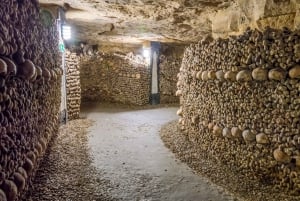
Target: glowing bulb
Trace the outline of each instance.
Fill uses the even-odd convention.
[[[150,49],[144,49],[143,51],[143,55],[146,59],[150,58]]]
[[[66,25],[63,25],[62,30],[63,39],[67,40],[71,39],[71,27]]]

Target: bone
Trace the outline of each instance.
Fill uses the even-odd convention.
[[[255,30],[248,29],[244,34],[226,39],[220,38],[209,43],[201,42],[191,45],[186,49],[179,74],[177,88],[180,99],[180,109],[178,114],[182,120],[180,126],[183,133],[189,136],[189,140],[198,144],[198,149],[206,153],[209,157],[218,159],[253,179],[262,174],[274,180],[274,188],[280,187],[284,191],[293,194],[298,194],[296,186],[300,186],[300,180],[296,179],[300,173],[298,169],[291,168],[299,164],[300,153],[298,148],[300,144],[299,127],[299,91],[300,87],[299,70],[300,47],[298,43],[300,37],[299,32],[273,29],[268,28],[262,32]],[[196,123],[194,117],[199,118],[200,124]],[[251,168],[251,173],[245,170]],[[260,158],[256,159],[259,154]]]

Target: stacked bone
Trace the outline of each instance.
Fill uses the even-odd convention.
[[[227,165],[252,178],[261,179],[269,178],[275,186],[294,194],[299,194],[300,176],[300,152],[299,148],[300,144],[300,64],[300,48],[299,44],[300,34],[287,29],[277,30],[268,28],[262,32],[255,30],[247,30],[243,35],[231,37],[227,39],[219,39],[215,40],[208,38],[186,49],[181,69],[178,75],[178,90],[176,94],[180,97],[181,107],[177,112],[181,117],[179,121],[180,128],[187,134],[191,142],[199,144],[198,148]]]
[[[80,64],[82,93],[82,101],[100,101],[137,105],[146,105],[149,101],[149,86],[150,80],[149,69],[145,65],[132,63],[128,60],[112,55],[102,53],[101,58],[83,58]]]
[[[160,93],[160,103],[164,104],[173,103],[179,103],[179,98],[175,95],[176,91],[176,87],[177,75],[179,72],[181,61],[178,57],[173,57],[162,55],[160,57],[160,65],[159,63],[160,71],[159,77]]]
[[[59,61],[57,58],[58,54],[56,50],[58,43],[56,33],[56,27],[54,22],[50,27],[46,27],[40,24],[38,2],[34,0],[20,1],[2,0],[0,7],[0,118],[0,200],[5,200],[12,201],[20,199],[31,184],[33,178],[39,162],[43,155],[51,138],[58,131],[58,115],[60,103],[60,79],[61,71],[57,66]]]
[[[67,51],[66,54],[66,81],[67,99],[67,103],[68,119],[71,120],[79,118],[81,99],[81,93],[80,80],[79,61],[79,57],[74,53]]]

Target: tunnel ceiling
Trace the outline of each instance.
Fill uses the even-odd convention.
[[[242,33],[248,26],[255,28],[262,29],[267,26],[278,28],[285,26],[292,29],[300,27],[300,4],[298,0],[152,0],[48,0],[40,0],[41,6],[52,5],[61,5],[66,11],[67,22],[74,27],[74,36],[76,40],[85,41],[92,43],[138,43],[144,40],[149,40],[165,42],[183,42],[188,43],[198,41],[208,34],[212,34],[214,38]]]
[[[66,0],[62,1],[58,0],[40,0],[40,4],[57,4],[65,7],[66,11],[66,15],[68,22],[76,27],[76,38],[80,40],[87,40],[91,42],[110,42],[135,43],[144,40],[154,40],[170,42],[187,42],[200,40],[204,34],[211,33],[211,23],[207,16],[207,14],[223,8],[227,7],[231,4],[231,0],[152,0],[75,0]]]

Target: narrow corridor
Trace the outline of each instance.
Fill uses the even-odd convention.
[[[165,147],[159,136],[159,131],[162,125],[172,120],[177,119],[176,113],[177,107],[136,110],[132,110],[124,108],[116,108],[113,106],[105,107],[100,107],[87,110],[87,118],[95,121],[89,132],[89,144],[91,148],[91,153],[94,159],[94,164],[98,170],[105,173],[105,178],[113,182],[113,186],[118,187],[113,189],[112,194],[117,198],[127,200],[152,200],[189,201],[201,200],[206,201],[211,200],[216,201],[230,200],[221,195],[216,188],[207,184],[205,180],[194,174],[186,165],[175,159],[172,153]]]
[[[49,189],[54,185],[62,188],[52,188],[52,195],[44,196],[53,200],[136,200],[163,201],[161,200],[184,201],[215,201],[234,200],[229,196],[224,194],[222,190],[214,185],[211,185],[207,180],[196,175],[184,164],[177,160],[174,156],[164,145],[159,136],[159,130],[162,125],[172,120],[176,119],[176,107],[144,109],[140,110],[125,108],[118,106],[110,105],[98,106],[83,107],[83,115],[87,120],[76,120],[68,123],[74,125],[69,127],[67,133],[75,138],[80,138],[74,140],[73,146],[77,146],[77,143],[84,145],[80,148],[75,149],[70,146],[66,146],[55,155],[65,155],[62,157],[48,157],[47,167],[41,166],[42,171],[46,171],[51,168],[52,160],[56,160],[56,163],[64,163],[65,179],[51,178],[51,174],[47,174],[42,177],[46,181],[54,181],[47,183],[47,188],[40,183],[33,193],[38,195],[33,195],[32,200],[39,198],[39,201],[44,200],[41,197],[43,189]],[[73,135],[72,132],[75,133],[85,128],[89,129],[85,136]],[[77,171],[68,172],[68,153],[73,160],[70,169],[77,169]],[[60,139],[60,135],[52,148],[50,156],[56,147],[63,140],[65,145],[67,140]],[[75,121],[83,121],[81,128],[77,127]],[[91,159],[87,162],[83,162],[84,157]],[[70,195],[70,198],[62,196],[64,191],[66,195]],[[90,120],[93,121],[92,126],[88,128]],[[80,186],[82,188],[75,188],[71,185]],[[62,153],[70,148],[67,154]],[[36,181],[41,179],[38,174]],[[53,174],[58,174],[55,170]],[[79,183],[84,180],[84,184]],[[60,194],[55,192],[60,190]],[[79,181],[78,178],[84,178]],[[59,184],[60,181],[65,184]],[[68,174],[72,174],[69,178]],[[89,191],[89,195],[85,191]]]

